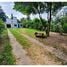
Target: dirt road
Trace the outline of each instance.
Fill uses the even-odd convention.
[[[16,60],[16,64],[25,64],[23,65],[33,64],[32,60],[26,55],[26,52],[22,47],[16,40],[16,39],[10,31],[8,29],[8,34],[12,48],[13,55],[15,56]]]

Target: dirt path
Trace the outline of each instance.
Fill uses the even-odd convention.
[[[54,47],[44,45],[41,41],[40,43],[39,41],[35,39],[30,37],[30,36],[23,34],[21,34],[29,40],[29,41],[38,45],[39,45],[52,54],[54,54],[54,55],[62,60],[63,60],[64,63],[67,63],[67,54],[65,54],[60,50],[53,48]]]
[[[16,40],[16,38],[12,35],[14,34],[10,34],[12,33],[8,30],[8,34],[12,48],[12,51],[16,59],[16,64],[26,64],[24,65],[29,64],[33,64],[32,60],[26,55],[27,53],[26,52],[22,47]]]

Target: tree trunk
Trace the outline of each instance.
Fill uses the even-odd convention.
[[[40,21],[41,21],[43,26],[46,33],[46,37],[50,36],[49,35],[49,29],[50,25],[48,26],[47,24],[45,28],[44,23],[44,22],[40,14],[39,10],[37,10],[37,11],[39,15]],[[50,10],[50,12],[51,12],[51,11]]]
[[[47,31],[47,37],[49,37],[50,29],[51,17],[51,11],[52,3],[50,1],[49,5],[49,9],[48,16],[48,20]]]
[[[44,22],[39,13],[40,22],[41,21],[44,29],[46,33],[46,38],[47,36],[47,25],[45,28],[44,23]]]

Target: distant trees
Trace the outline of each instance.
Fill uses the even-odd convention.
[[[67,33],[67,16],[63,16],[63,17],[58,18],[60,17],[56,18],[56,20],[52,21],[51,24],[51,31],[55,32],[59,32],[62,36],[63,33]]]
[[[3,31],[5,28],[5,24],[4,23],[6,20],[6,16],[2,9],[1,8],[0,6],[0,37],[1,39],[1,35]]]
[[[33,28],[35,29],[42,30],[43,28],[43,26],[40,20],[40,19],[35,18],[35,19],[32,20]]]
[[[3,31],[5,28],[4,21],[3,23],[2,19],[0,19],[0,37],[1,39],[1,35]]]
[[[6,19],[6,16],[4,12],[0,6],[0,19],[2,19],[5,23]]]
[[[42,23],[41,23],[40,19],[36,18],[32,20],[28,20],[23,18],[22,20],[21,18],[21,22],[23,26],[23,27],[27,28],[31,28],[40,30],[44,30],[43,27]],[[45,26],[47,21],[43,19],[44,23],[45,22],[44,24]]]
[[[67,16],[64,16],[59,19],[59,22],[61,26],[60,30],[61,28],[62,30],[61,29],[62,33],[65,32],[63,33],[67,33]]]

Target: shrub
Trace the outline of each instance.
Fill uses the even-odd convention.
[[[67,33],[67,23],[64,23],[63,27],[64,33]]]
[[[0,19],[0,35],[5,28],[4,22]]]

